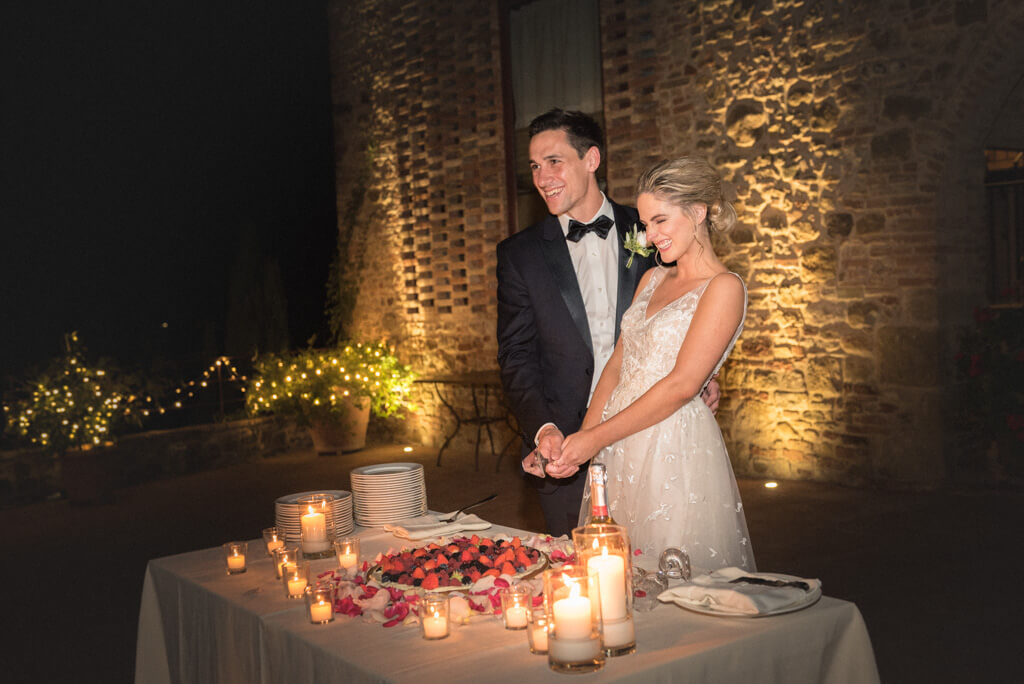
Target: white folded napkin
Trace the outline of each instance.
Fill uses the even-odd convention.
[[[451,514],[442,514],[440,515],[429,515],[398,522],[402,524],[383,525],[383,528],[398,537],[413,540],[419,540],[441,536],[448,536],[463,531],[488,529],[492,524],[472,514],[462,514],[454,521],[450,523],[442,523],[438,520]]]
[[[702,608],[725,614],[750,615],[772,614],[811,603],[820,593],[821,582],[816,579],[795,578],[767,573],[750,573],[735,567],[727,567],[708,574],[695,577],[692,581],[662,592],[657,598],[663,602],[674,602],[684,607]],[[810,588],[806,591],[798,587],[774,587],[755,584],[731,583],[731,581],[742,577],[757,577],[769,580],[797,580],[805,582]]]

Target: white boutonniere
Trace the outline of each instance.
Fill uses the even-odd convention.
[[[631,253],[626,265],[627,269],[631,267],[634,257],[638,254],[643,257],[648,257],[655,249],[648,245],[645,231],[638,232],[637,224],[633,224],[632,231],[626,233],[626,237],[624,243],[624,248]]]

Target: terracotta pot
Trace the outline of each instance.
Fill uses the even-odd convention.
[[[61,485],[67,499],[71,504],[83,504],[106,503],[113,501],[116,486],[120,469],[117,457],[117,448],[113,444],[94,448],[68,450],[60,459]]]
[[[341,411],[331,415],[330,419],[313,421],[309,429],[316,452],[321,455],[339,454],[364,448],[371,404],[367,398],[361,397],[354,400],[348,400]]]

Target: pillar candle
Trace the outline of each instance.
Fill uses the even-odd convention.
[[[303,550],[310,553],[324,550],[329,547],[329,543],[327,539],[326,524],[326,519],[323,513],[316,512],[310,507],[308,513],[303,515],[301,519],[301,534]]]
[[[561,639],[588,639],[592,630],[592,616],[590,600],[581,596],[577,593],[566,598],[555,601],[553,605],[554,627],[556,636]]]
[[[625,561],[620,555],[608,555],[608,549],[604,547],[602,555],[590,557],[587,566],[589,570],[595,570],[599,577],[601,615],[602,621],[622,619],[626,616],[626,602]]]

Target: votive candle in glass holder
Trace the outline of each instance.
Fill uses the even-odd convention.
[[[302,555],[298,546],[294,545],[284,545],[274,550],[272,555],[275,571],[275,576],[278,580],[282,578],[282,566],[287,563],[295,564],[302,559]]]
[[[423,638],[429,640],[436,640],[446,638],[449,634],[448,596],[444,595],[428,593],[423,596],[419,605],[419,612],[422,628]]]
[[[284,536],[278,532],[277,527],[270,527],[262,529],[262,535],[266,547],[267,555],[272,557],[274,549],[284,546]]]
[[[499,594],[501,602],[503,623],[506,629],[513,630],[527,629],[528,613],[532,604],[532,588],[528,584],[518,583],[508,587],[501,588]]]
[[[606,656],[619,656],[635,652],[636,646],[635,630],[633,620],[633,594],[630,544],[626,528],[620,525],[604,523],[592,523],[573,530],[572,535],[579,565],[597,572],[600,589],[603,649]]]
[[[548,636],[550,623],[549,622],[546,611],[543,607],[531,609],[528,613],[528,624],[527,628],[528,642],[531,653],[538,654],[547,654],[548,650]]]
[[[227,574],[232,575],[246,572],[247,542],[241,541],[232,541],[222,545],[225,556]]]
[[[304,591],[308,583],[308,564],[303,562],[297,563],[285,563],[282,567],[282,581],[286,598],[293,599],[302,599]]]
[[[548,619],[551,624],[548,634],[548,660],[550,669],[562,673],[579,673],[596,671],[604,666],[605,656],[602,644],[600,589],[598,573],[579,565],[566,565],[561,568],[548,570],[544,573],[545,601]]]
[[[332,543],[333,539],[332,512],[332,503],[335,497],[331,494],[317,493],[300,499],[299,503],[307,510],[301,517],[301,546],[304,556],[308,559],[320,559],[330,557],[333,553]]]
[[[305,587],[304,596],[308,614],[311,622],[315,624],[325,624],[334,620],[334,606],[336,591],[336,586],[333,581],[323,579]]]
[[[334,548],[339,564],[340,569],[343,570],[346,576],[351,576],[358,572],[359,565],[360,545],[360,539],[357,537],[347,537],[342,539],[334,541]]]

